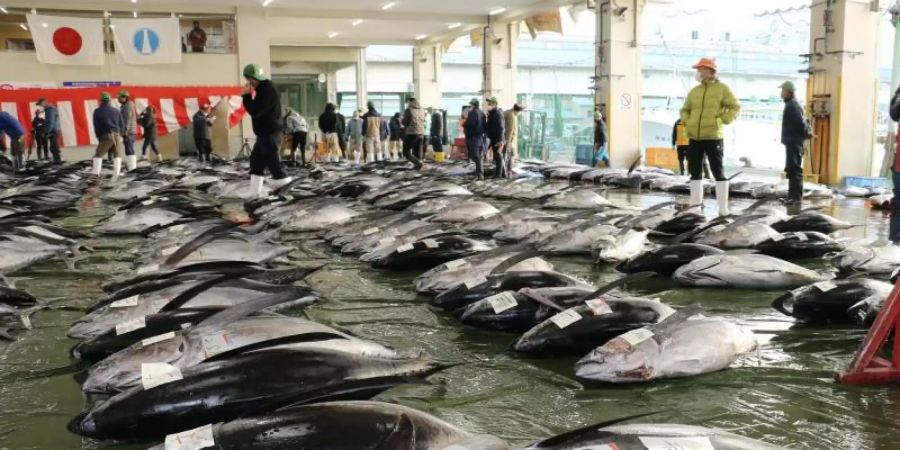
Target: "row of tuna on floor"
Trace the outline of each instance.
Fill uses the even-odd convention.
[[[545,192],[537,198],[501,210],[473,194],[517,187],[520,182],[460,183],[463,167],[450,166],[426,173],[401,171],[386,164],[361,174],[340,168],[307,172],[274,195],[245,204],[256,224],[242,229],[222,219],[215,200],[200,191],[176,185],[196,169],[173,164],[159,169],[181,174],[147,196],[136,197],[95,227],[95,234],[147,234],[133,274],[105,284],[106,293],[68,333],[82,341],[72,350],[75,357],[94,363],[82,385],[87,394],[116,394],[93,405],[69,425],[73,431],[101,438],[162,439],[197,443],[253,448],[250,442],[332,448],[338,439],[367,436],[373,441],[355,442],[360,449],[379,441],[387,448],[505,448],[496,438],[470,435],[429,416],[395,405],[365,402],[304,404],[338,398],[368,398],[393,386],[425,377],[445,367],[442,363],[372,343],[327,326],[278,314],[323,300],[295,283],[314,270],[276,264],[294,248],[275,242],[279,231],[316,231],[341,250],[385,269],[431,268],[416,280],[416,290],[433,296],[431,302],[475,326],[526,331],[514,347],[522,353],[587,354],[575,367],[578,377],[617,383],[696,374],[725,368],[756,344],[749,332],[725,320],[700,316],[692,306],[677,311],[654,300],[615,294],[614,288],[657,272],[684,284],[797,289],[779,301],[784,311],[810,321],[845,321],[859,317],[862,299],[867,314],[876,308],[883,285],[864,279],[837,280],[764,254],[725,253],[720,248],[752,247],[807,257],[839,252],[832,262],[843,271],[888,272],[898,265],[885,250],[838,242],[823,234],[848,226],[814,210],[792,217],[759,203],[750,219],[721,218],[708,224],[698,211],[677,211],[669,204],[643,210],[612,204],[595,191],[546,182],[526,192]],[[716,431],[655,424],[590,428],[535,444],[532,448],[575,448],[612,443],[621,448],[652,448],[653,439],[676,435],[705,438],[715,448],[759,448],[758,444]],[[13,265],[3,261],[0,271],[8,274],[46,258],[78,259],[81,236],[19,211],[3,218],[10,225],[5,242],[30,239],[16,248],[23,254],[37,253],[31,248],[54,240],[55,250]],[[601,289],[553,269],[542,254],[591,253],[599,263],[619,262],[619,269],[633,274]],[[20,197],[13,207],[28,210],[39,204],[49,214],[51,203],[26,204],[27,192],[45,181],[17,180],[0,198]],[[687,369],[661,357],[681,349],[700,350],[702,365]],[[82,174],[62,168],[54,188],[80,196]],[[117,195],[150,172],[125,177],[103,198]],[[711,335],[719,336],[724,353],[703,353]],[[9,288],[4,300],[28,295]],[[840,302],[858,306],[852,314]],[[825,303],[835,314],[820,314]],[[812,317],[800,314],[809,303]]]

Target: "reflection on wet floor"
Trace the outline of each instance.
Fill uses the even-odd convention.
[[[398,348],[418,350],[437,359],[460,364],[432,378],[432,384],[407,386],[389,391],[380,398],[419,408],[469,430],[493,433],[517,445],[594,422],[648,412],[659,411],[646,420],[713,426],[795,449],[890,449],[900,440],[900,388],[863,388],[839,386],[832,381],[833,370],[848,364],[865,331],[847,326],[801,326],[771,309],[770,303],[780,292],[680,288],[667,279],[652,279],[627,287],[629,293],[656,297],[674,306],[702,303],[708,314],[728,317],[754,330],[761,344],[759,351],[741,358],[733,369],[699,377],[630,386],[584,386],[574,379],[572,366],[577,358],[521,359],[508,350],[517,335],[466,328],[447,315],[429,308],[411,287],[417,272],[386,272],[335,254],[325,243],[311,235],[284,236],[299,247],[290,257],[298,261],[329,261],[333,264],[307,281],[331,301],[305,312],[313,319]],[[30,449],[101,448],[100,444],[67,433],[65,423],[82,409],[83,399],[72,375],[30,379],[22,376],[30,371],[61,367],[71,363],[65,329],[82,314],[76,311],[46,311],[35,316],[35,330],[19,334],[17,343],[0,343],[0,448]],[[66,304],[87,306],[99,292],[99,282],[129,266],[134,239],[106,238],[92,246],[98,251],[80,263],[75,272],[64,271],[60,263],[48,263],[18,275],[20,286],[43,299],[66,297]],[[842,233],[847,238],[885,239],[887,231],[887,215],[864,208],[862,199],[839,200],[825,211],[859,226]],[[588,258],[550,258],[557,269],[599,285],[618,277],[611,267],[595,267]],[[86,229],[111,207],[87,198],[79,216],[62,220],[65,225]],[[672,199],[670,195],[612,191],[606,194],[613,201],[644,207]],[[735,198],[733,209],[745,208],[752,201]],[[803,264],[820,270],[828,266],[819,260]],[[145,446],[101,446],[105,448],[141,448]],[[714,212],[714,200],[708,200],[710,215]]]

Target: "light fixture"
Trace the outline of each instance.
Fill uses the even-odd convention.
[[[137,3],[137,0],[131,0],[131,3]]]
[[[115,25],[111,24],[109,26],[110,29],[115,29]]]
[[[28,30],[27,26],[23,23],[21,23],[20,22],[19,27],[26,31],[28,31]]]
[[[503,13],[507,9],[504,7],[499,7],[489,11],[489,15],[491,15],[491,16]]]
[[[42,24],[41,24],[43,28],[48,28],[49,24],[46,22],[42,22]]]
[[[428,37],[428,35],[424,34],[420,34],[413,39],[417,40],[421,40],[424,39]]]
[[[2,13],[7,14],[8,14],[8,10],[4,7],[0,6],[0,11],[2,11]]]
[[[37,8],[32,8],[31,10],[31,14],[37,15],[36,14],[38,13],[36,9]]]
[[[357,19],[351,22],[351,23],[353,27],[360,25],[365,20],[361,19]]]
[[[331,39],[332,39],[339,35],[339,33],[337,32],[331,32],[328,34],[328,38]]]
[[[270,5],[271,4],[273,0],[264,0],[262,4],[262,7],[266,7]]]
[[[455,29],[461,26],[461,23],[457,22],[448,25],[448,29]]]
[[[138,17],[138,12],[136,11],[133,12],[133,17],[136,18]]]
[[[393,1],[388,1],[390,2],[385,3],[381,6],[381,10],[387,10],[395,6],[397,2]]]

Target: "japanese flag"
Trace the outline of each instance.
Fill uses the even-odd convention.
[[[101,19],[50,16],[29,14],[26,16],[35,46],[38,60],[43,63],[54,64],[83,65],[104,65],[103,40],[103,24]]]
[[[115,43],[117,62],[125,64],[157,64],[180,63],[182,54],[181,49],[180,31],[178,19],[174,18],[160,18],[156,19],[111,19]]]

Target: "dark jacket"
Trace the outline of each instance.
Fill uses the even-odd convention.
[[[401,123],[405,128],[405,135],[413,135],[424,136],[425,130],[426,111],[422,109],[417,101],[411,101],[409,107],[404,112]]]
[[[120,109],[115,108],[108,102],[100,105],[93,113],[93,122],[95,134],[98,139],[111,133],[123,134],[125,127]]]
[[[346,137],[345,133],[346,129],[346,119],[344,115],[336,111],[336,125],[335,130],[342,138]]]
[[[155,115],[155,111],[150,110],[149,108],[145,108],[141,113],[138,120],[143,129],[143,134],[145,138],[152,137],[156,138],[157,134],[157,121]]]
[[[395,116],[391,120],[389,124],[390,140],[396,141],[401,139],[403,135],[403,127],[400,118]]]
[[[0,111],[0,134],[5,134],[14,140],[20,138],[25,132],[24,128],[18,120],[10,114],[4,111]]]
[[[207,116],[202,113],[202,111],[197,111],[192,118],[194,138],[197,139],[212,139],[211,127],[212,125]]]
[[[785,105],[783,115],[781,137],[781,144],[793,143],[802,142],[807,138],[805,123],[802,108],[792,95],[789,99],[785,100]]]
[[[889,115],[893,121],[900,121],[900,87],[898,87],[893,96],[889,105]]]
[[[498,144],[504,142],[505,130],[505,126],[503,114],[501,109],[496,107],[488,112],[485,128],[485,132],[492,145]]]
[[[432,113],[430,128],[430,135],[432,138],[437,137],[442,137],[443,133],[443,114],[439,111]]]
[[[61,129],[61,124],[59,120],[59,115],[58,110],[55,106],[51,105],[45,105],[44,110],[45,125],[45,129],[48,135],[52,133],[58,133]]]
[[[32,122],[32,131],[34,136],[42,139],[45,135],[45,119],[42,117],[35,116]]]
[[[280,96],[274,84],[268,80],[262,80],[257,87],[255,98],[248,94],[243,95],[243,103],[252,120],[252,126],[254,134],[258,136],[266,136],[278,133],[282,130],[282,121],[281,119],[282,109],[280,101]]]
[[[607,127],[604,121],[602,119],[595,121],[594,142],[595,146],[604,146],[607,142]]]
[[[467,141],[483,141],[485,134],[486,118],[483,112],[477,108],[471,108],[468,113],[464,124],[464,128],[465,137]]]
[[[337,115],[332,107],[328,106],[325,110],[319,117],[318,125],[320,130],[325,134],[334,133],[337,131]]]

